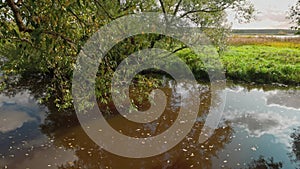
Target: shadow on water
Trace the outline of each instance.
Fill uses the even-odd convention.
[[[210,106],[211,94],[207,85],[201,85],[201,105],[199,111],[199,117],[188,135],[176,146],[167,152],[160,155],[148,158],[136,159],[121,157],[108,152],[101,148],[88,137],[80,125],[73,109],[58,111],[51,98],[41,106],[37,106],[36,102],[28,102],[20,104],[16,101],[11,105],[1,105],[1,109],[7,109],[11,114],[15,114],[23,119],[24,123],[16,128],[9,131],[0,131],[1,149],[0,167],[7,168],[48,168],[71,169],[83,168],[90,169],[105,168],[128,169],[155,169],[218,168],[280,168],[284,167],[293,168],[299,164],[299,130],[291,131],[295,126],[299,126],[300,111],[295,103],[281,101],[285,94],[290,99],[300,93],[289,94],[295,89],[270,89],[266,86],[245,86],[230,84],[227,89],[228,93],[224,118],[210,139],[201,145],[197,142],[202,127]],[[134,137],[150,137],[161,133],[172,125],[178,114],[178,107],[176,107],[176,96],[170,86],[162,89],[168,96],[168,105],[161,117],[153,122],[145,124],[134,123],[127,120],[117,113],[112,113],[106,119],[113,128],[121,133]],[[44,85],[48,83],[47,80],[38,80],[32,78],[31,82],[23,83],[13,86],[11,90],[5,91],[1,96],[8,95],[17,96],[21,92],[27,91],[31,100],[36,100],[42,97],[45,89]],[[110,111],[115,112],[114,106],[109,105]],[[22,115],[15,113],[18,111],[27,112]],[[104,105],[100,105],[100,109],[107,110]],[[291,139],[286,140],[287,134]],[[293,119],[286,123],[286,119]],[[3,110],[0,114],[6,115]],[[292,115],[297,112],[299,115]],[[277,147],[272,149],[272,145]],[[294,157],[297,158],[291,162]],[[18,97],[26,97],[22,95]]]
[[[51,114],[46,118],[45,122],[42,126],[42,131],[54,140],[55,147],[63,147],[74,151],[78,159],[71,163],[63,164],[58,168],[72,169],[70,168],[109,168],[138,169],[143,168],[147,169],[176,168],[212,168],[212,163],[211,158],[217,154],[231,139],[232,134],[232,130],[229,126],[225,124],[221,128],[217,129],[209,141],[199,145],[197,141],[200,134],[201,129],[203,125],[203,119],[201,118],[197,121],[188,136],[178,144],[178,145],[167,152],[157,156],[148,158],[136,159],[121,157],[108,152],[102,149],[91,140],[86,134],[76,120],[74,121],[69,121],[73,124],[68,125],[67,119],[73,118],[74,110],[69,110],[73,112],[71,117],[64,116],[60,112],[56,115]],[[169,87],[162,90],[168,95],[168,105],[161,117],[153,122],[145,124],[140,124],[128,121],[120,115],[114,113],[106,119],[111,126],[116,130],[132,137],[145,137],[154,136],[161,133],[170,127],[176,119],[178,114],[178,108],[176,108],[176,99]],[[203,89],[201,106],[199,116],[204,116],[208,111],[210,104],[210,94],[207,88]],[[107,107],[103,106],[99,108],[107,111]],[[115,109],[110,107],[112,112],[115,112]],[[75,121],[77,125],[73,125]]]
[[[292,152],[289,154],[292,162],[297,163],[299,160],[300,162],[300,127],[296,127],[298,128],[295,128],[293,133],[291,135],[292,140],[291,142]],[[299,166],[300,168],[300,165]]]
[[[261,155],[258,159],[254,160],[253,160],[248,164],[248,168],[251,169],[270,169],[268,168],[275,169],[279,169],[283,167],[283,163],[281,162],[274,162],[274,159],[272,158],[267,159],[267,160],[262,156]]]

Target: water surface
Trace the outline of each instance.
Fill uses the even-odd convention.
[[[266,86],[250,86],[229,84],[226,90],[227,96],[223,118],[218,128],[206,143],[200,144],[197,141],[206,116],[208,112],[208,108],[212,105],[210,101],[211,96],[208,86],[202,85],[201,104],[197,121],[188,136],[175,147],[167,152],[158,156],[142,159],[133,159],[121,157],[110,153],[96,145],[85,133],[77,121],[73,110],[58,112],[52,105],[39,105],[29,90],[22,90],[12,97],[8,97],[4,94],[0,94],[0,167],[16,169],[33,168],[39,169],[44,168],[58,168],[62,169],[85,168],[91,169],[98,168],[134,169],[189,168],[252,168],[266,166],[272,166],[286,168],[295,168],[300,167],[300,89],[288,88],[277,88]],[[111,126],[121,133],[134,137],[147,137],[159,134],[168,129],[176,119],[179,105],[174,85],[170,85],[163,90],[169,95],[168,106],[162,116],[154,122],[145,124],[138,124],[128,121],[119,115],[111,115],[107,120]]]

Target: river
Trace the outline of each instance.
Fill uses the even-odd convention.
[[[57,112],[55,108],[38,104],[31,91],[26,89],[17,91],[13,96],[9,97],[4,94],[0,95],[0,168],[23,169],[27,168],[34,169],[54,168],[65,169],[85,168],[90,169],[98,168],[129,169],[157,169],[216,168],[251,168],[269,166],[287,168],[295,168],[300,167],[300,88],[276,87],[265,85],[245,85],[228,83],[224,90],[227,94],[226,100],[221,100],[225,105],[223,117],[217,129],[207,142],[201,144],[194,141],[199,136],[203,122],[201,117],[207,113],[211,97],[208,86],[202,85],[201,103],[199,117],[193,128],[186,138],[169,151],[157,156],[141,159],[132,159],[118,156],[108,152],[98,146],[87,136],[76,119],[76,115],[71,110],[66,112]],[[115,115],[106,119],[110,125],[120,132],[132,136],[149,136],[161,133],[169,127],[176,118],[176,104],[170,104],[172,106],[165,109],[161,123],[137,124],[127,121],[119,115]],[[176,100],[169,99],[168,102],[175,103]]]

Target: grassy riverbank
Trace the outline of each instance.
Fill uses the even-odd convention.
[[[222,55],[222,59],[224,66],[226,70],[227,77],[234,80],[240,80],[248,82],[269,83],[297,84],[300,84],[300,49],[285,47],[278,47],[258,45],[244,45],[240,46],[230,46],[228,50]]]
[[[227,79],[238,81],[262,83],[267,84],[278,83],[290,85],[300,85],[300,38],[283,39],[268,37],[235,36],[229,39],[229,47],[225,52],[221,54],[221,59],[225,67]],[[203,75],[204,66],[192,60],[190,65],[196,76]],[[179,55],[186,60],[188,51],[186,50],[179,53]],[[190,54],[187,58],[191,58],[195,55]]]

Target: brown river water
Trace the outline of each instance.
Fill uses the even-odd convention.
[[[296,88],[233,84],[229,83],[224,91],[227,95],[226,100],[217,100],[226,103],[222,119],[218,127],[207,141],[201,144],[197,142],[206,116],[211,105],[211,95],[208,85],[201,85],[201,104],[196,122],[188,135],[175,147],[164,153],[153,157],[143,158],[125,158],[108,152],[97,145],[89,138],[80,125],[73,111],[58,112],[53,106],[39,105],[30,90],[24,89],[17,91],[13,96],[9,97],[4,93],[0,95],[0,167],[6,169],[53,169],[163,169],[216,168],[300,168],[300,90]],[[148,137],[162,133],[170,127],[176,119],[179,107],[176,92],[173,85],[168,85],[162,89],[169,96],[167,100],[168,105],[160,118],[150,123],[140,124],[126,120],[123,116],[115,114],[105,118],[113,128],[123,134],[133,137]]]

